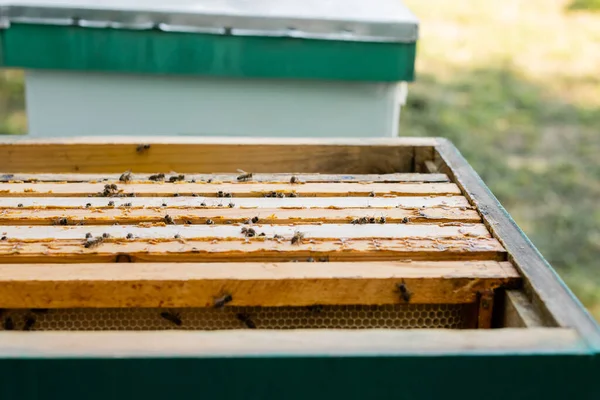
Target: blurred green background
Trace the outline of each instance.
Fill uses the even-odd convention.
[[[597,319],[600,320],[600,12],[600,0],[507,0],[503,1],[465,0],[454,2],[439,0],[404,0],[421,20],[417,62],[417,82],[410,86],[408,103],[401,113],[401,135],[447,137],[454,142],[527,234]],[[20,71],[0,71],[0,133],[15,134],[26,132],[26,119],[24,109],[23,76]]]
[[[404,0],[421,20],[417,60],[417,81],[410,86],[407,106],[401,113],[401,134],[412,136],[443,136],[451,139],[526,233],[596,318],[600,322],[600,12],[600,0],[559,1],[555,0],[501,1],[465,0],[454,2],[439,0]]]

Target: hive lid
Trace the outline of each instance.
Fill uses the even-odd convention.
[[[367,80],[412,80],[415,44],[418,34],[418,22],[415,16],[398,0],[349,1],[337,0],[329,1],[309,0],[301,2],[290,0],[182,0],[167,2],[152,0],[99,1],[83,0],[14,0],[1,2],[0,21],[3,27],[3,65],[33,68],[108,70],[130,72],[183,73],[233,76],[280,77]],[[19,54],[18,45],[29,48],[28,54]],[[283,67],[268,64],[283,63]]]

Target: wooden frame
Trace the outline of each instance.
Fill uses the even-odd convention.
[[[208,332],[189,332],[145,334],[108,332],[64,333],[0,333],[0,372],[23,383],[22,370],[34,371],[47,379],[60,379],[61,374],[73,374],[79,377],[73,393],[86,394],[89,399],[109,395],[113,398],[126,398],[134,392],[133,382],[142,378],[136,371],[145,371],[152,380],[136,393],[152,398],[202,388],[207,395],[222,393],[232,397],[275,398],[285,390],[289,398],[356,396],[378,393],[401,398],[407,389],[417,398],[448,397],[448,388],[469,373],[469,393],[461,392],[460,398],[479,398],[484,391],[487,398],[504,398],[513,385],[519,385],[521,393],[511,393],[510,398],[528,398],[528,390],[540,396],[556,397],[576,393],[579,398],[595,398],[599,390],[591,377],[600,367],[600,330],[594,321],[518,227],[451,143],[445,139],[327,140],[290,140],[158,138],[113,140],[96,138],[65,141],[6,141],[0,144],[1,170],[8,174],[37,172],[74,173],[122,172],[125,168],[137,172],[155,172],[159,170],[234,173],[237,168],[266,173],[382,174],[414,172],[447,174],[476,209],[492,234],[507,250],[508,258],[521,274],[525,291],[506,296],[514,311],[507,326],[525,326],[529,328],[470,331],[337,332],[279,332],[266,338],[264,332],[257,331],[217,336]],[[165,378],[174,379],[179,374],[185,382],[178,386],[165,383]],[[258,375],[248,369],[270,377],[267,385],[258,384]],[[0,392],[7,395],[23,394],[16,389],[3,387]],[[66,393],[69,389],[54,387],[46,396]],[[103,384],[108,378],[119,391],[108,391]],[[424,378],[436,380],[436,385],[416,382]],[[159,368],[166,373],[161,377],[147,368]],[[137,151],[142,144],[150,144],[150,151]],[[224,390],[230,376],[237,384]],[[39,395],[26,389],[23,397]],[[482,297],[480,307],[491,299]],[[196,373],[181,372],[191,367]],[[84,388],[94,388],[92,396]],[[85,374],[76,370],[89,367]],[[490,395],[489,386],[496,388]]]

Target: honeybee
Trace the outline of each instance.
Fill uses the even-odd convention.
[[[237,313],[236,316],[238,319],[239,320],[245,324],[249,329],[256,329],[256,326],[249,315],[245,313]]]
[[[240,169],[236,170],[242,174],[238,176],[237,177],[237,181],[241,181],[240,182],[244,181],[248,181],[252,179],[253,175],[254,174],[250,172],[250,173],[244,171]]]
[[[256,236],[256,231],[252,228],[243,227],[241,230],[241,233],[245,235],[247,237],[252,237]]]
[[[88,208],[92,207],[91,206],[91,203],[86,203],[85,207]]]
[[[85,238],[87,239],[92,238],[92,234],[88,232],[87,234],[86,232]]]
[[[372,191],[369,193],[369,197],[376,197],[376,196],[375,192]]]
[[[381,216],[379,219],[379,223],[384,224],[385,224],[387,220],[386,216]]]
[[[4,320],[3,325],[4,330],[13,330],[14,328],[14,323],[11,317],[8,317]]]
[[[401,222],[405,224],[409,223],[410,221],[409,217],[404,217]]]
[[[87,238],[84,244],[84,247],[87,248],[92,248],[97,246],[101,244],[104,240],[104,238],[102,237],[98,237],[94,238],[90,237],[88,238]]]
[[[228,293],[226,293],[220,297],[214,299],[214,303],[213,307],[216,308],[221,308],[225,306],[225,305],[233,300],[232,295]]]
[[[166,214],[168,215],[165,215],[163,219],[166,224],[175,224],[174,220],[173,219],[170,215]]]
[[[254,216],[250,221],[255,224],[256,223],[259,221],[259,217],[258,216]]]
[[[110,236],[110,234],[105,232],[105,233],[102,234],[102,237],[105,238],[109,238]]]
[[[292,176],[290,179],[290,184],[293,184],[298,183],[299,180],[298,179],[296,176]]]
[[[174,312],[170,311],[165,311],[160,314],[161,317],[168,321],[169,321],[178,326],[182,326],[182,321],[179,313]]]
[[[131,171],[127,171],[123,173],[122,173],[119,178],[119,181],[124,182],[129,182],[132,180],[132,176]]]
[[[128,233],[126,236],[127,239],[134,239],[134,235],[132,233]]]
[[[123,206],[126,207],[131,207],[132,205],[132,203],[130,202],[126,202],[128,203],[124,203]]]
[[[207,219],[206,222],[207,225],[213,225],[214,223],[214,221],[210,219]]]
[[[142,153],[150,149],[150,144],[141,144],[136,147],[136,152],[138,153]]]
[[[62,217],[53,221],[53,224],[56,225],[64,225],[62,226],[68,225],[68,219],[64,217]]]
[[[17,206],[18,208],[22,208],[23,206],[22,202],[21,204],[20,202]]]
[[[26,316],[24,319],[24,325],[23,329],[24,331],[28,331],[32,330],[34,323],[35,325],[36,319],[32,316]]]
[[[178,193],[174,193],[173,197],[180,197],[180,194]]]
[[[402,299],[407,303],[410,301],[412,293],[411,295],[411,293],[407,288],[404,282],[397,284],[397,289],[399,292]]]
[[[202,207],[206,207],[206,203],[204,201],[199,205]]]
[[[228,204],[229,209],[230,208],[234,208],[235,206],[235,204],[231,202]]]
[[[315,305],[307,306],[307,310],[312,313],[321,313],[323,310],[323,306],[318,304]]]
[[[297,231],[296,231],[293,236],[291,240],[291,244],[295,244],[297,245],[301,244],[305,236],[305,234],[301,232]]]
[[[151,181],[163,181],[165,178],[165,174],[163,173],[158,173],[160,174],[156,174],[150,175],[148,179]]]
[[[110,207],[114,207],[115,204],[114,201],[109,201],[108,206]]]
[[[175,175],[170,177],[169,180],[170,183],[175,183],[173,182],[181,181],[185,180],[185,175],[181,174],[177,175]]]

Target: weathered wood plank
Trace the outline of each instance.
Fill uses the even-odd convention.
[[[286,226],[278,225],[253,225],[257,236],[261,233],[265,233],[266,237],[281,236],[288,240],[292,238],[298,231],[304,235],[304,242],[310,243],[310,240],[328,239],[332,240],[347,239],[398,239],[403,238],[442,239],[446,238],[463,239],[491,238],[484,224],[453,224],[449,225],[443,224],[371,224],[363,225],[341,224],[303,225]],[[112,239],[125,239],[129,233],[142,239],[170,239],[177,235],[184,239],[202,238],[209,239],[245,238],[242,228],[251,226],[247,225],[238,226],[232,225],[197,225],[94,226],[3,226],[0,230],[5,239],[18,240],[50,240],[83,239],[88,232],[93,236],[109,234]]]
[[[500,240],[510,254],[510,259],[523,275],[524,289],[529,294],[535,308],[539,311],[545,325],[575,328],[592,348],[600,348],[600,330],[595,322],[569,289],[561,281],[548,263],[532,244],[481,180],[477,174],[451,143],[445,139],[438,139],[440,144],[436,148],[437,152],[436,159],[440,171],[448,174],[459,185],[466,195],[477,207],[494,236]]]
[[[109,238],[93,248],[84,248],[84,240],[52,240],[33,242],[24,242],[10,239],[0,242],[0,263],[76,263],[99,262],[240,262],[247,261],[264,262],[303,261],[334,261],[437,260],[443,261],[462,260],[491,260],[502,261],[506,259],[505,251],[496,239],[401,239],[326,241],[305,242],[299,245],[291,244],[289,240],[264,240],[260,237],[249,240],[184,240],[180,239],[158,240],[126,240]]]
[[[384,354],[390,357],[402,355],[438,355],[497,354],[518,353],[535,354],[566,353],[584,355],[590,354],[574,329],[542,328],[521,329],[514,328],[487,330],[398,330],[380,329],[358,330],[291,330],[287,331],[269,330],[193,331],[101,332],[0,332],[0,353],[9,358],[38,358],[45,357],[80,358],[129,358],[144,357],[148,358],[199,357],[288,356],[292,355],[305,356],[337,355],[342,356]]]
[[[136,307],[212,307],[216,299],[227,293],[233,297],[228,305],[247,306],[288,306],[355,304],[375,305],[404,303],[419,304],[446,304],[469,303],[475,301],[479,291],[518,284],[519,276],[509,263],[487,262],[451,262],[319,263],[213,263],[207,264],[167,263],[131,264],[126,267],[116,264],[0,264],[0,308]],[[411,295],[403,298],[397,287],[402,284]]]
[[[416,210],[411,210],[395,208],[387,210],[359,209],[298,209],[294,210],[273,208],[269,209],[249,209],[231,208],[187,209],[176,208],[167,210],[163,207],[142,209],[138,208],[131,209],[127,208],[94,209],[90,207],[85,209],[58,210],[54,209],[11,209],[0,211],[0,225],[49,225],[56,224],[61,218],[66,218],[66,224],[73,225],[84,223],[88,225],[111,225],[115,223],[124,224],[151,223],[164,222],[164,217],[167,212],[176,224],[205,224],[208,219],[212,220],[215,224],[234,223],[243,223],[250,219],[258,217],[260,222],[264,224],[317,223],[317,222],[343,224],[361,218],[376,218],[378,223],[384,216],[387,223],[397,223],[408,222],[412,223],[459,222],[480,222],[481,218],[475,210],[462,210],[458,208],[435,208]]]
[[[161,207],[166,204],[165,208],[181,207],[188,208],[227,207],[230,202],[234,203],[236,208],[277,208],[284,209],[321,208],[397,208],[416,209],[431,207],[449,207],[472,208],[466,198],[462,196],[446,196],[418,197],[346,197],[268,198],[237,198],[233,199],[223,198],[185,197],[155,198],[151,197],[129,198],[102,198],[92,197],[88,198],[66,197],[0,197],[0,209],[13,208],[86,208],[88,203],[91,207],[109,207],[110,201],[117,207],[130,203],[130,208],[149,207]]]
[[[304,139],[266,140],[257,139],[252,141],[241,138],[193,138],[149,137],[145,138],[86,138],[50,140],[3,140],[0,144],[0,169],[7,173],[18,172],[33,172],[56,173],[67,172],[96,173],[120,173],[126,170],[137,172],[170,171],[202,173],[221,172],[235,172],[239,169],[260,173],[291,171],[306,173],[379,173],[412,172],[415,146],[435,146],[437,140],[411,139],[363,140],[308,140]]]
[[[250,181],[254,182],[275,183],[289,183],[293,177],[300,182],[324,183],[357,182],[391,183],[414,182],[449,182],[448,175],[436,173],[404,173],[382,174],[309,174],[275,173],[270,174],[260,173],[254,173]],[[88,182],[93,181],[100,182],[104,181],[118,183],[121,174],[88,174],[76,173],[62,174],[56,173],[52,174],[44,173],[0,173],[0,182]],[[239,173],[231,174],[185,174],[185,181],[208,182],[238,182]],[[155,172],[150,174],[132,174],[132,183],[151,182],[148,177],[159,174]],[[168,181],[170,177],[180,175],[175,172],[164,172],[165,180]]]
[[[110,198],[114,194],[128,195],[133,193],[137,197],[171,197],[175,195],[188,196],[197,195],[205,197],[221,197],[228,195],[235,197],[264,197],[272,193],[280,193],[287,198],[291,193],[301,197],[373,196],[413,196],[436,195],[461,195],[460,189],[453,183],[317,183],[291,184],[251,183],[223,183],[219,184],[209,183],[127,183],[116,185],[118,190],[111,192]],[[102,193],[105,188],[105,183],[0,183],[0,197],[86,197],[90,195],[103,197]]]
[[[519,290],[508,290],[505,292],[503,313],[502,317],[503,321],[502,326],[506,327],[527,328],[540,327],[544,326],[542,320],[525,294],[525,293]]]
[[[478,329],[488,329],[492,328],[492,321],[494,305],[494,293],[493,289],[487,289],[479,292],[478,324],[477,325]]]

